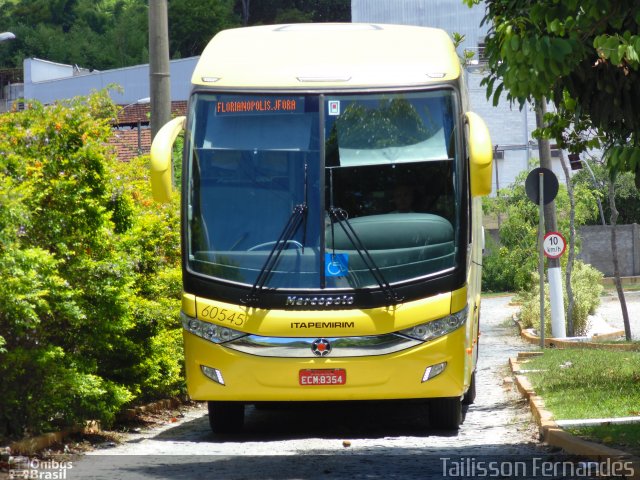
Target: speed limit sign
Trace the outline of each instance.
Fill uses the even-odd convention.
[[[566,241],[564,237],[558,232],[549,232],[545,234],[543,244],[544,253],[548,258],[555,259],[561,257],[565,251],[566,247]]]

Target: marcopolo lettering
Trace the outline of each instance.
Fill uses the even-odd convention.
[[[353,305],[354,301],[354,297],[349,295],[345,295],[341,296],[288,296],[286,301],[285,306],[308,306],[319,307],[342,306],[346,306]]]

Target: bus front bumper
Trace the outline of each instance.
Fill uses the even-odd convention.
[[[473,353],[465,347],[465,328],[460,328],[445,336],[395,353],[374,356],[305,358],[262,357],[233,350],[218,344],[214,344],[185,331],[184,336],[187,384],[189,396],[194,400],[209,401],[242,401],[248,403],[266,401],[324,401],[357,400],[413,399],[462,396],[468,386],[470,373],[469,364]],[[338,377],[333,377],[335,384],[322,384],[329,377],[338,371]],[[435,372],[446,363],[443,371],[428,379],[429,372]],[[315,371],[315,383],[310,380]]]

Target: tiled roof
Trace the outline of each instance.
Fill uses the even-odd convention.
[[[149,118],[150,108],[149,104],[133,104],[135,105],[130,105],[120,110],[115,123],[118,125],[135,125],[139,121],[144,124],[149,124]]]
[[[129,161],[140,154],[148,154],[150,150],[151,142],[151,133],[148,127],[150,106],[149,104],[133,104],[121,110],[115,123],[115,127],[132,127],[130,128],[114,128],[113,134],[108,143],[112,146],[115,154],[121,161]],[[187,101],[174,101],[172,104],[172,117],[186,115]],[[137,126],[140,119],[140,153],[138,151],[138,130]]]
[[[141,152],[138,152],[138,128],[126,129],[114,129],[108,144],[113,147],[113,151],[119,160],[124,161],[129,161],[133,158],[141,154],[149,154],[151,143],[151,131],[147,126],[140,129],[141,148]]]
[[[120,105],[121,109],[115,123],[118,125],[136,125],[139,121],[143,124],[148,124],[149,122],[150,104],[130,104],[128,105]],[[173,101],[171,108],[172,117],[186,115],[187,103],[186,101]]]

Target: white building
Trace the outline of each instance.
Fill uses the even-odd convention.
[[[118,85],[122,91],[115,90],[110,93],[115,103],[124,105],[133,103],[142,98],[149,97],[149,68],[148,64],[134,66],[103,71],[89,71],[74,65],[66,65],[29,57],[23,61],[24,73],[24,98],[37,100],[43,103],[50,103],[59,99],[70,98],[80,95],[87,95],[96,90],[100,90],[112,85]],[[170,61],[171,89],[172,101],[187,100],[189,95],[191,75],[199,57],[191,57],[182,59]]]

